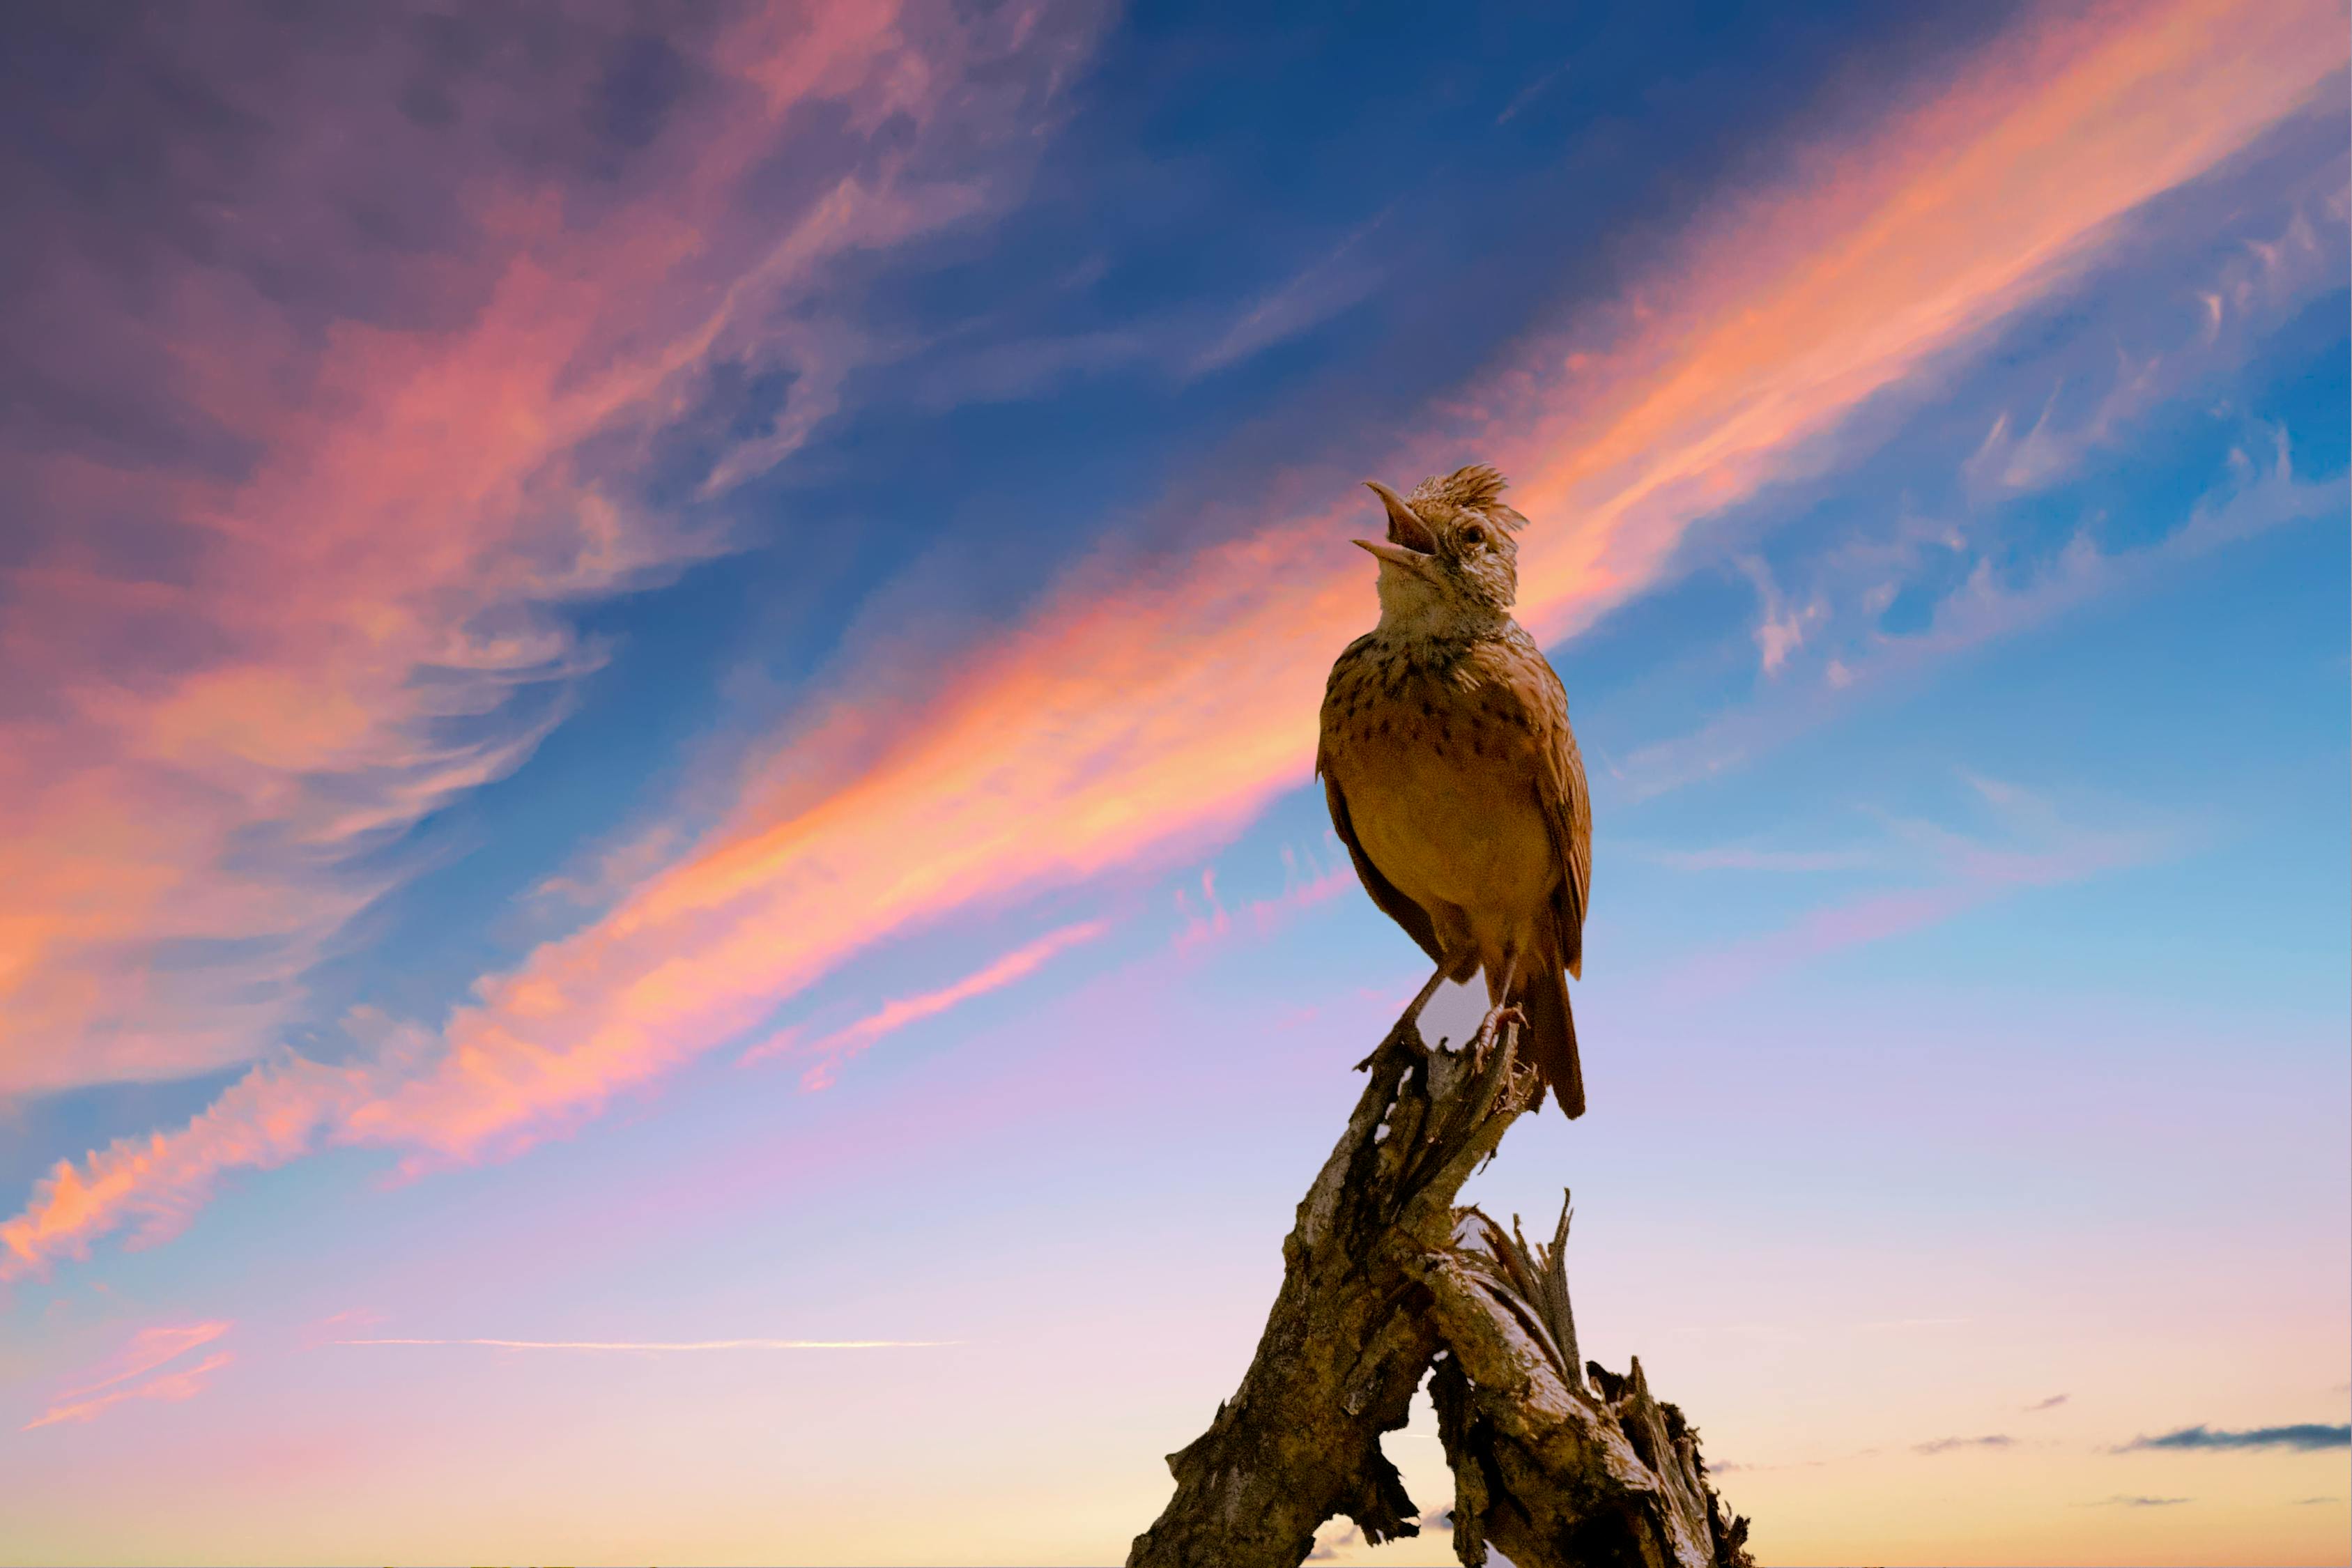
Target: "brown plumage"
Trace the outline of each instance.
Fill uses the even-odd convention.
[[[1339,655],[1326,688],[1318,763],[1334,825],[1372,900],[1428,952],[1439,968],[1412,1007],[1415,1016],[1442,978],[1464,981],[1483,969],[1493,1005],[1518,1007],[1525,1018],[1523,1052],[1571,1119],[1583,1113],[1584,1094],[1564,971],[1579,976],[1591,871],[1589,796],[1560,681],[1532,639],[1509,616],[1516,592],[1516,531],[1528,521],[1498,499],[1506,482],[1493,468],[1479,464],[1424,480],[1408,499],[1374,481],[1389,514],[1388,539],[1355,542],[1379,558],[1380,624]]]

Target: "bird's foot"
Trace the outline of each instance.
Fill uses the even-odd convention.
[[[1526,1020],[1523,1012],[1515,1005],[1498,1005],[1488,1011],[1470,1042],[1473,1069],[1483,1071],[1506,1026],[1517,1026],[1524,1029]]]

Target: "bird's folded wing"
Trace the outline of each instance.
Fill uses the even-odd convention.
[[[1348,849],[1357,875],[1374,902],[1411,936],[1435,963],[1444,961],[1430,917],[1420,905],[1399,890],[1374,865],[1359,842],[1341,788],[1318,754],[1318,770],[1322,775],[1329,814],[1336,832]]]
[[[1555,850],[1564,872],[1554,903],[1563,963],[1570,973],[1580,978],[1582,928],[1588,903],[1591,872],[1591,811],[1587,780],[1569,719],[1564,690],[1547,663],[1540,687],[1549,711],[1539,732],[1546,738],[1537,784]]]
[[[1561,963],[1580,979],[1581,939],[1591,878],[1591,816],[1586,777],[1570,722],[1566,694],[1556,672],[1525,632],[1514,626],[1511,635],[1489,644],[1480,657],[1480,674],[1528,745],[1522,764],[1528,771],[1561,877],[1553,909]]]

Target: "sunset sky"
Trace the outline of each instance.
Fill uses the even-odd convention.
[[[1280,1241],[1425,959],[1358,889],[1309,774],[1323,676],[1375,615],[1363,480],[1496,463],[1524,513],[1519,612],[1564,679],[1594,793],[1594,885],[1577,1006],[1591,1114],[1525,1121],[1466,1195],[1545,1223],[1574,1189],[1570,1269],[1587,1352],[1683,1404],[1769,1563],[2339,1564],[2352,1559],[2352,98],[2341,0],[2141,0],[2121,5],[1171,7],[1005,5],[130,5],[0,9],[0,1563],[669,1562],[1033,1565],[1117,1563],[1247,1360],[1281,1272]],[[1427,1408],[1388,1446],[1423,1507],[1452,1500]],[[1329,1562],[1451,1563],[1445,1533],[1370,1551],[1334,1522]]]

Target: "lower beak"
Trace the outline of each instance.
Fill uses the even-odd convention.
[[[1357,539],[1354,542],[1384,563],[1392,564],[1417,574],[1423,574],[1432,559],[1428,553],[1389,542]]]

